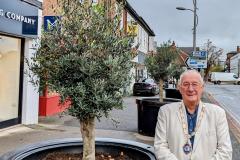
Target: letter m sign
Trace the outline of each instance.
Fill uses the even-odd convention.
[[[60,18],[59,16],[44,16],[44,31],[50,31],[54,29],[55,29],[57,22]]]

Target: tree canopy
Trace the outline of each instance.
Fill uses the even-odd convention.
[[[170,74],[171,69],[170,68],[171,64],[175,62],[179,52],[177,48],[176,47],[171,45],[171,41],[169,41],[161,44],[160,47],[157,48],[157,50],[156,54],[150,55],[147,56],[145,60],[145,64],[149,74],[156,82],[159,82],[159,86],[160,92],[159,97],[160,95],[160,101],[163,101],[163,81],[167,79]]]
[[[164,80],[168,77],[169,73],[169,68],[171,63],[175,61],[178,55],[178,51],[177,48],[176,48],[171,45],[171,41],[167,41],[169,42],[165,42],[158,47],[157,46],[157,50],[156,54],[150,55],[146,58],[145,63],[145,64],[150,75],[155,81],[159,82],[160,79]]]
[[[123,94],[121,90],[129,81],[129,73],[132,66],[131,59],[131,49],[133,38],[127,35],[121,34],[121,28],[119,28],[121,13],[117,11],[122,9],[120,5],[116,9],[116,13],[110,17],[106,16],[108,14],[102,5],[87,5],[77,0],[70,1],[63,0],[59,2],[59,9],[60,17],[55,28],[47,32],[43,32],[38,50],[33,58],[28,63],[29,69],[41,79],[42,84],[47,85],[50,89],[55,91],[60,94],[62,102],[69,100],[71,103],[67,113],[81,120],[86,120],[90,118],[106,116],[114,108],[122,109],[122,100]],[[40,82],[32,77],[33,83],[37,85]]]

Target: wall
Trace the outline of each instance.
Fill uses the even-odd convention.
[[[149,36],[149,51],[152,52],[156,52],[157,43],[158,42],[154,41],[154,37],[153,36]]]
[[[34,124],[38,123],[38,107],[39,97],[38,88],[34,86],[29,82],[30,80],[28,76],[26,75],[24,75],[23,84],[23,92],[22,111],[22,123],[25,124]],[[25,42],[25,46],[24,50],[25,54],[25,58],[29,60],[33,55],[34,52],[35,54],[35,50],[29,48],[33,48],[34,47],[36,42],[32,39],[26,39]],[[25,71],[28,71],[28,68],[26,64],[24,65]]]
[[[56,15],[54,12],[54,10],[57,5],[57,0],[44,0],[43,7],[42,15],[44,16],[47,15],[49,16]]]
[[[236,75],[240,76],[239,74],[239,70],[240,64],[239,65],[240,57],[240,53],[237,54],[230,58],[230,71],[231,73],[235,73]]]
[[[37,87],[32,85],[29,81],[29,77],[25,74],[24,73],[23,84],[23,92],[22,111],[22,123],[25,124],[37,124],[38,122],[38,115],[39,97],[38,89]],[[25,59],[26,57],[29,61],[34,54],[36,50],[37,44],[38,43],[37,39],[32,39],[26,38],[25,41],[24,51]],[[38,9],[38,35],[39,39],[41,35],[42,19],[42,10]],[[26,72],[28,69],[28,68],[25,62],[24,67]],[[43,2],[43,0],[38,0],[41,2]]]

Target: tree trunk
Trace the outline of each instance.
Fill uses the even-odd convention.
[[[42,92],[43,96],[44,97],[48,97],[48,86],[46,84],[43,90],[43,94]]]
[[[80,126],[82,135],[83,143],[83,160],[95,160],[95,120],[94,118],[90,118],[90,119],[84,121],[80,121]]]
[[[159,101],[162,102],[163,102],[163,84],[164,82],[161,78],[159,81]]]

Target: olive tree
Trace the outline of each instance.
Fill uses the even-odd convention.
[[[169,69],[169,75],[175,79],[176,79],[176,84],[175,85],[179,84],[178,83],[179,78],[180,80],[180,76],[184,71],[184,70],[178,61],[174,62],[176,63],[172,63]]]
[[[145,60],[145,64],[149,74],[155,81],[159,83],[159,98],[160,102],[163,102],[163,87],[164,79],[165,81],[168,77],[170,73],[170,65],[175,61],[177,57],[179,52],[177,48],[171,45],[171,41],[169,41],[161,44],[160,47],[157,47],[157,51],[156,54],[148,55]]]
[[[62,0],[58,2],[58,11],[60,15],[57,25],[54,29],[48,32],[43,32],[39,47],[31,61],[27,61],[29,69],[32,73],[32,81],[35,85],[39,85],[39,81],[36,76],[46,85],[52,90],[56,91],[61,96],[61,102],[69,101],[70,103],[67,113],[78,119],[80,123],[81,132],[83,140],[83,160],[95,160],[95,118],[99,119],[103,116],[107,117],[112,109],[122,109],[123,105],[123,89],[130,81],[130,70],[132,66],[131,59],[131,48],[133,40],[132,36],[122,34],[121,29],[119,27],[122,7],[122,3],[115,8],[115,13],[108,17],[109,13],[100,5],[91,5],[88,1],[70,0]]]

